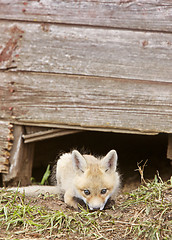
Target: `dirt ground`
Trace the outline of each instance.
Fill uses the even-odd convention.
[[[0,235],[0,239],[30,239],[34,240],[39,239],[64,239],[62,240],[71,239],[104,239],[115,240],[146,239],[170,239],[168,238],[159,238],[157,235],[157,238],[148,238],[140,236],[139,238],[137,232],[135,239],[134,237],[135,227],[139,226],[138,225],[139,221],[144,220],[144,224],[153,221],[161,214],[153,209],[149,210],[149,214],[147,214],[147,207],[145,207],[145,203],[135,204],[128,205],[127,207],[123,207],[123,203],[129,198],[128,192],[130,192],[134,189],[136,189],[140,182],[133,182],[129,184],[125,184],[118,196],[115,202],[109,201],[106,207],[102,212],[102,214],[97,217],[97,215],[93,216],[93,220],[98,224],[98,227],[90,225],[90,229],[87,234],[82,234],[81,231],[78,235],[75,230],[70,232],[65,229],[59,233],[58,230],[53,230],[53,233],[50,237],[49,231],[41,233],[31,231],[27,230],[22,232],[23,227],[18,226],[11,228],[8,231],[4,228],[1,229]],[[59,211],[71,216],[77,211],[69,207],[63,202],[59,200],[54,196],[39,196],[38,198],[26,197],[25,200],[28,204],[35,206],[39,206],[44,208],[48,211]],[[164,192],[164,198],[170,202],[172,202],[172,189],[170,188]],[[171,221],[172,221],[172,212],[167,212],[163,217]],[[96,236],[91,232],[95,231],[95,235]],[[82,223],[87,225],[85,221]]]

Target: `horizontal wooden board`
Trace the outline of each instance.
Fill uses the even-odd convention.
[[[45,130],[41,131],[36,131],[34,132],[36,133],[28,134],[23,134],[24,143],[31,143],[44,140],[55,138],[62,136],[73,134],[78,132],[80,131],[74,130],[68,129],[70,130],[62,129],[50,129],[46,131]],[[37,127],[35,127],[35,131],[37,129]]]
[[[2,101],[0,108],[0,116],[16,123],[35,124],[54,126],[67,125],[74,128],[79,126],[88,128],[92,127],[102,129],[106,128],[111,130],[115,129],[123,131],[152,132],[165,132],[172,133],[172,83],[165,83],[159,82],[127,80],[106,78],[88,77],[80,76],[62,75],[27,73],[9,73],[1,73],[0,90],[0,98]]]
[[[153,30],[158,31],[172,31],[172,2],[169,0],[158,0],[154,1],[150,0],[115,0],[111,1],[101,0],[98,1],[92,0],[79,1],[73,0],[68,1],[54,0],[28,1],[28,0],[23,1],[19,0],[0,0],[0,18],[5,19],[18,20],[47,22],[84,25],[89,25],[110,27],[130,29]]]
[[[8,172],[8,166],[9,162],[7,157],[9,157],[9,153],[10,147],[8,142],[9,140],[10,135],[9,132],[9,123],[6,121],[2,121],[0,118],[0,174],[1,172],[5,173]],[[0,115],[1,117],[1,113]]]
[[[76,27],[55,25],[51,25],[28,23],[12,23],[0,21],[0,43],[1,47],[0,58],[0,69],[10,69],[14,71],[25,71],[42,72],[59,73],[109,77],[133,79],[140,79],[157,81],[172,82],[172,34],[125,31],[106,29],[96,29],[88,27]]]

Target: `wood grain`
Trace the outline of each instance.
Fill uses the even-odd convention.
[[[58,129],[50,129],[46,131],[36,131],[37,127],[35,127],[35,133],[29,134],[23,134],[24,143],[31,143],[44,140],[55,138],[62,136],[73,134],[78,133],[76,132],[80,132],[81,131],[74,130]]]
[[[65,75],[16,73],[1,73],[1,78],[0,87],[4,90],[0,93],[0,97],[3,107],[0,111],[0,115],[17,123],[26,124],[39,124],[43,126],[49,125],[58,127],[61,124],[75,128],[75,126],[101,128],[106,128],[111,130],[116,129],[123,131],[131,130],[144,133],[149,132],[163,132],[172,133],[172,83],[167,83],[157,82],[114,79]]]
[[[1,172],[5,173],[9,171],[8,170],[9,160],[8,160],[10,156],[9,149],[10,151],[9,146],[8,140],[9,132],[9,128],[8,130],[9,123],[6,121],[0,119],[0,174]],[[0,115],[1,117],[1,113]]]
[[[23,1],[19,0],[0,0],[0,19],[6,19],[28,21],[33,21],[57,23],[100,26],[118,28],[160,31],[168,31],[172,32],[172,4],[171,0],[158,0],[154,1],[150,0],[115,0],[111,1],[101,0],[98,1],[90,0],[79,1],[73,0],[68,1],[54,0],[28,1],[28,0]]]
[[[167,154],[167,158],[171,160],[172,161],[172,134],[169,134],[168,137],[168,141]],[[172,163],[172,162],[171,162],[171,163]]]
[[[25,186],[31,184],[32,168],[33,161],[34,155],[34,143],[30,144],[24,144],[23,140],[22,139],[22,135],[24,132],[24,127],[15,125],[14,128],[14,140],[13,147],[10,153],[10,157],[9,162],[10,162],[9,167],[9,171],[8,173],[3,175],[3,181],[5,184],[5,186],[8,186],[8,182],[11,186],[20,186],[18,185]]]
[[[0,60],[0,69],[7,69],[15,71],[27,71],[87,75],[94,76],[100,76],[120,78],[135,79],[172,82],[172,34],[125,31],[106,29],[96,29],[88,27],[77,27],[54,25],[48,25],[46,32],[43,24],[19,23],[11,23],[2,21],[0,25],[0,41],[1,45]]]

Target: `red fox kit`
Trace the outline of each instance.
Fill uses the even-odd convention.
[[[108,199],[111,197],[113,198],[117,191],[119,187],[120,181],[118,173],[116,172],[117,160],[117,154],[115,150],[111,150],[104,158],[98,159],[91,155],[81,155],[76,149],[71,153],[67,153],[63,154],[57,162],[56,174],[57,186],[57,190],[59,194],[63,194],[65,203],[75,208],[79,208],[76,199],[77,198],[82,199],[88,206],[90,210],[103,209]]]
[[[75,208],[78,208],[77,198],[83,200],[88,206],[90,210],[94,210],[103,209],[107,201],[110,197],[114,199],[115,193],[116,194],[120,184],[120,180],[119,175],[116,170],[117,162],[117,154],[115,150],[111,150],[104,158],[96,158],[91,155],[81,155],[76,149],[70,153],[66,153],[61,156],[57,162],[56,173],[55,172],[57,182],[56,186],[39,186],[39,185],[24,187],[15,188],[11,188],[8,190],[23,192],[27,195],[34,196],[47,193],[63,195],[65,203]]]

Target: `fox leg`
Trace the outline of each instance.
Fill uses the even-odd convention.
[[[74,207],[76,209],[78,209],[78,205],[76,201],[74,200],[74,196],[73,191],[69,190],[67,190],[64,195],[64,202],[68,205]]]

